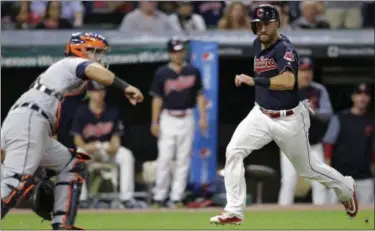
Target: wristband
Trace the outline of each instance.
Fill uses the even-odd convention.
[[[128,84],[128,83],[122,80],[118,77],[115,76],[115,77],[112,84],[110,84],[122,90],[124,90],[131,85]]]
[[[253,78],[253,80],[255,84],[255,86],[260,86],[268,88],[270,87],[270,79],[268,78]]]

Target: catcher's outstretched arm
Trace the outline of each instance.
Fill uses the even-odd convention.
[[[91,63],[85,67],[85,75],[90,79],[98,82],[104,85],[108,86],[113,85],[118,88],[122,90],[124,90],[130,86],[131,85],[127,83],[119,78],[112,72],[101,65],[97,63]]]

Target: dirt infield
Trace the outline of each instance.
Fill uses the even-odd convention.
[[[319,206],[308,204],[300,204],[289,206],[284,206],[282,207],[276,204],[264,204],[262,205],[255,205],[247,207],[246,211],[252,212],[261,211],[309,211],[340,210],[344,211],[343,205],[325,205]],[[150,213],[169,212],[173,211],[174,212],[217,212],[223,209],[218,207],[219,208],[213,208],[191,209],[186,208],[182,209],[154,209],[150,208],[144,209],[82,209],[78,211],[81,213]],[[29,209],[15,209],[11,211],[11,213],[20,214],[26,214],[33,212]],[[364,205],[360,206],[360,210],[374,210],[374,205]]]

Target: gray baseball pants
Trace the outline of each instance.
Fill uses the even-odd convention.
[[[57,174],[57,180],[55,188],[54,217],[51,224],[61,223],[64,227],[72,227],[75,219],[82,182],[85,177],[86,165],[83,161],[74,156],[66,147],[51,137],[51,127],[47,119],[37,112],[24,106],[23,108],[18,108],[10,112],[4,121],[1,131],[1,148],[6,151],[2,172],[1,191],[2,204],[11,203],[17,190],[22,192],[26,183],[27,176],[32,176],[39,166],[47,169],[54,170]],[[17,205],[13,204],[9,209]],[[15,176],[21,176],[21,178],[13,177]]]

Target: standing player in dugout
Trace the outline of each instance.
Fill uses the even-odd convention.
[[[359,204],[370,204],[374,202],[374,181],[375,159],[375,152],[373,144],[374,140],[374,116],[369,114],[367,109],[371,101],[371,92],[368,84],[359,84],[356,88],[351,97],[353,104],[351,108],[340,112],[331,119],[328,129],[323,139],[325,156],[326,162],[343,174],[350,175],[355,179],[357,186],[357,196]],[[333,196],[333,199],[330,191],[330,202],[333,203],[337,201]]]
[[[287,37],[278,33],[280,22],[279,14],[276,8],[267,4],[256,6],[252,13],[252,30],[257,36],[253,43],[254,53],[254,78],[244,74],[235,76],[235,85],[239,87],[243,84],[255,87],[255,105],[248,115],[237,127],[226,150],[226,161],[224,173],[224,178],[227,195],[227,204],[222,214],[210,218],[210,223],[223,224],[239,224],[243,223],[246,197],[246,191],[245,170],[243,160],[254,150],[260,149],[274,140],[291,162],[300,176],[320,182],[329,188],[333,188],[337,196],[344,206],[348,216],[353,217],[357,215],[358,205],[355,192],[355,183],[352,177],[342,175],[337,171],[311,155],[308,137],[308,131],[310,127],[310,121],[308,105],[307,101],[301,102],[298,93],[298,69],[299,59],[296,49]]]
[[[154,207],[159,207],[163,206],[167,197],[169,187],[171,184],[170,200],[167,207],[181,207],[184,192],[187,184],[188,176],[188,171],[190,167],[192,148],[195,128],[194,113],[194,108],[197,103],[200,117],[199,125],[203,133],[207,133],[207,123],[204,92],[200,72],[197,68],[190,64],[185,62],[185,50],[183,42],[177,38],[173,38],[166,44],[171,62],[161,67],[156,71],[150,92],[153,97],[152,106],[152,118],[151,133],[158,138],[158,154],[157,163],[156,184],[154,192]],[[172,166],[171,162],[175,159],[174,169],[172,175],[172,181],[170,174]]]
[[[55,172],[57,176],[57,182],[54,188],[54,193],[52,205],[45,204],[46,198],[34,202],[40,202],[34,207],[42,209],[37,214],[44,214],[46,219],[51,220],[52,230],[75,230],[80,229],[74,226],[78,208],[78,201],[83,181],[87,175],[87,167],[86,162],[91,157],[84,153],[78,153],[70,150],[59,142],[52,138],[56,129],[59,116],[59,105],[64,95],[72,89],[76,89],[88,80],[94,80],[106,86],[113,86],[121,90],[133,105],[143,101],[143,96],[140,91],[122,80],[101,64],[109,47],[107,40],[99,34],[78,32],[73,34],[69,40],[65,51],[66,57],[53,64],[39,76],[31,88],[20,97],[10,109],[1,129],[1,147],[5,154],[4,165],[1,184],[1,218],[3,219],[10,210],[18,205],[22,199],[27,198],[33,187],[43,189],[37,186],[43,182],[35,182],[34,174],[38,167],[46,168]],[[41,192],[34,190],[36,195]]]

